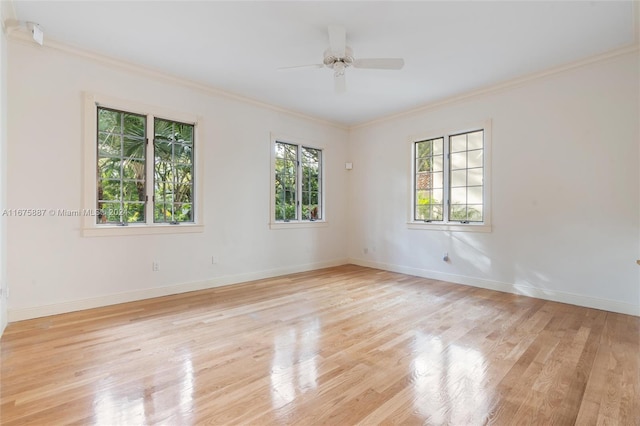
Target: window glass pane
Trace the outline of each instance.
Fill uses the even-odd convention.
[[[443,202],[443,190],[441,189],[435,189],[431,191],[432,195],[432,198],[431,203],[434,204],[442,204]]]
[[[122,199],[121,194],[121,180],[98,180],[98,200],[113,201],[119,201]]]
[[[438,221],[442,221],[443,219],[443,205],[441,204],[437,204],[435,205],[431,205],[431,216],[432,220]]]
[[[174,149],[174,154],[175,162],[177,163],[190,164],[192,161],[192,146],[180,143],[174,143],[173,147]]]
[[[415,209],[415,220],[429,220],[430,218],[430,210],[431,212],[430,206],[426,205],[417,205]]]
[[[479,222],[483,221],[483,205],[469,205],[467,209],[467,220],[471,221],[472,222]]]
[[[160,140],[156,140],[154,146],[154,151],[156,162],[161,161],[171,162],[172,152],[172,146],[171,142]]]
[[[454,187],[459,187],[466,186],[467,182],[467,171],[465,170],[457,170],[451,172],[451,186]]]
[[[450,220],[462,221],[467,220],[466,205],[451,205],[450,217]]]
[[[467,150],[467,139],[465,134],[461,135],[459,135],[450,137],[451,148],[450,153],[465,151]]]
[[[145,190],[143,182],[133,181],[123,181],[122,186],[123,196],[123,200],[128,201],[145,201]]]
[[[160,203],[157,197],[154,206],[154,222],[166,222],[170,216],[170,209],[168,213],[166,210],[165,204],[161,202]]]
[[[468,150],[482,149],[483,147],[483,131],[476,131],[478,132],[469,133],[468,136]]]
[[[124,203],[123,221],[129,223],[144,222],[144,218],[145,204],[143,203]]]
[[[122,156],[122,136],[118,134],[108,133],[102,133],[102,132],[98,134],[98,153],[99,157],[118,157]]]
[[[444,138],[433,139],[433,154],[436,155],[443,155],[444,151]]]
[[[98,213],[96,217],[96,223],[117,223],[121,222],[122,205],[119,201],[114,203],[104,202],[98,202]]]
[[[141,180],[145,180],[145,165],[144,160],[128,160],[124,162],[122,171],[124,179]]]
[[[427,190],[421,190],[416,192],[416,205],[426,205],[431,204],[431,191]]]
[[[417,158],[421,158],[429,156],[432,154],[432,141],[428,141],[417,142],[416,145],[416,154]]]
[[[192,204],[188,203],[176,203],[173,210],[174,214],[174,220],[178,222],[188,222],[193,221],[192,212]]]
[[[466,167],[473,168],[482,167],[483,165],[483,151],[481,150],[476,150],[472,151],[468,151],[468,166]]]
[[[444,165],[444,159],[443,155],[433,156],[433,171],[443,171]]]
[[[431,173],[432,181],[432,188],[443,188],[444,185],[443,180],[444,173],[442,172]]]
[[[145,143],[144,139],[136,138],[125,136],[123,142],[123,157],[127,158],[144,160],[145,156]]]
[[[483,188],[481,187],[469,187],[467,191],[467,202],[470,204],[482,204],[483,200]]]
[[[121,162],[121,158],[98,158],[98,178],[105,179],[121,179],[121,167],[120,169]]]
[[[471,186],[475,186],[482,185],[483,183],[483,168],[475,168],[473,169],[469,169],[468,172],[468,185]]]
[[[467,192],[466,188],[462,187],[464,188],[452,188],[451,191],[451,204],[466,204],[467,202]]]
[[[145,133],[146,117],[138,115],[128,114],[124,114],[124,134],[136,136],[143,138],[145,137]]]
[[[467,166],[467,154],[466,152],[463,152],[459,153],[454,153],[450,154],[451,168],[451,170],[461,169],[465,169]]]
[[[432,161],[433,163],[432,157],[427,157],[425,158],[418,158],[417,161],[416,167],[416,171],[419,172],[431,171],[432,169]]]
[[[116,132],[121,133],[122,112],[115,111],[102,108],[98,108],[98,131],[112,132]]]

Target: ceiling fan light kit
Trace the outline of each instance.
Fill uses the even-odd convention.
[[[280,68],[280,70],[296,70],[327,67],[334,71],[334,88],[337,93],[344,93],[346,89],[345,72],[346,68],[350,67],[366,69],[398,70],[404,67],[404,59],[400,58],[369,58],[355,59],[353,55],[353,51],[351,47],[346,45],[346,31],[343,26],[331,25],[328,27],[329,41],[329,48],[325,50],[322,64],[305,65]]]

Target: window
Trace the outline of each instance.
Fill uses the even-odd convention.
[[[489,144],[490,140],[490,126],[488,122],[484,127],[461,132],[443,132],[435,137],[414,139],[412,143],[413,162],[412,183],[412,210],[410,224],[412,228],[433,229],[489,231],[489,197],[487,173]]]
[[[273,186],[273,203],[272,222],[288,223],[293,222],[297,223],[323,221],[323,163],[323,150],[302,145],[275,140],[274,145]]]
[[[111,101],[104,104],[87,94],[85,109],[87,119],[86,170],[95,170],[93,177],[86,173],[84,208],[79,216],[85,216],[84,235],[101,235],[182,232],[200,232],[198,207],[195,157],[196,131],[195,120],[186,120],[182,117],[172,118],[170,113],[148,114],[149,108]]]

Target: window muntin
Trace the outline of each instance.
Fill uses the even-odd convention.
[[[193,150],[194,146],[194,128],[193,124],[182,123],[158,118],[154,118],[154,219],[155,223],[170,223],[193,222],[194,166]]]
[[[97,208],[96,223],[123,224],[134,222],[145,222],[146,186],[146,170],[145,166],[146,146],[146,118],[142,115],[99,107],[97,107]]]
[[[484,199],[484,129],[454,134],[414,142],[413,221],[449,223],[454,222],[463,224],[474,223],[484,223],[485,204]]]
[[[322,219],[322,150],[280,141],[275,141],[274,175],[274,195],[275,199],[274,216],[276,222],[304,221],[314,221]]]
[[[157,223],[177,224],[194,222],[194,151],[195,125],[105,107],[97,106],[97,184],[96,203],[97,209],[96,224],[125,225],[132,223],[146,224]],[[153,164],[153,191],[150,195],[147,181],[147,163]],[[148,150],[148,133],[155,134],[153,143]],[[146,215],[147,211],[152,211],[154,216]],[[151,199],[151,210],[146,208]]]

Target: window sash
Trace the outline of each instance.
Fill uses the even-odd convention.
[[[175,225],[181,223],[195,223],[195,124],[157,118],[150,114],[142,114],[96,105],[96,181],[95,204],[97,212],[95,223],[97,226],[138,224],[149,225],[165,223]],[[141,123],[142,131],[128,132],[124,123],[127,117],[133,117]],[[160,144],[165,144],[171,150],[167,161],[162,162],[158,155]],[[158,186],[163,183],[171,185],[170,202],[167,201],[166,190],[157,200]],[[158,176],[158,166],[164,163],[169,181],[159,181]],[[101,115],[111,114],[114,122],[111,127],[105,127],[105,121],[101,121]],[[171,128],[171,132],[161,137],[156,134],[163,123]],[[177,128],[188,134],[187,138],[178,138]],[[155,134],[153,145],[148,144],[148,133]],[[162,207],[162,220],[158,220],[158,211]],[[187,155],[176,155],[176,148]],[[149,165],[153,165],[149,176]],[[148,181],[153,181],[153,185],[147,185]]]
[[[323,164],[322,149],[276,140],[274,144],[273,193],[274,204],[273,221],[278,222],[296,222],[307,221],[311,222],[323,219],[323,206],[322,202],[323,196]]]
[[[155,223],[166,223],[173,224],[194,222],[193,208],[195,167],[194,166],[194,150],[195,144],[194,125],[186,123],[154,117],[154,142],[153,146],[154,170],[153,219]]]
[[[486,167],[485,156],[485,129],[477,129],[470,131],[448,134],[433,138],[414,141],[413,146],[413,192],[412,221],[416,222],[452,224],[485,224],[485,171]]]

